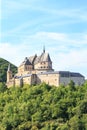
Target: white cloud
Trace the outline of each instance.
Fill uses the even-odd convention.
[[[53,43],[60,46],[63,46],[67,47],[71,46],[76,47],[80,47],[84,45],[87,45],[87,34],[80,33],[76,33],[75,35],[75,33],[69,34],[64,33],[60,33],[46,32],[37,32],[37,33],[26,37],[26,39],[24,39],[26,42],[31,41],[33,43],[34,43],[38,41],[40,42],[41,40],[42,43],[46,43],[48,45],[53,45]]]
[[[30,47],[30,51],[31,49],[31,47],[26,43],[27,44],[23,43],[25,44],[21,43],[23,44],[17,44],[19,45],[15,44],[15,45],[11,43],[0,43],[0,57],[1,57],[11,62],[16,65],[19,65],[26,56],[30,56],[28,55],[31,54],[29,50]]]
[[[74,51],[76,50],[72,51],[71,51],[68,53],[60,53],[59,55],[59,59],[58,57],[59,64],[61,64],[60,68],[65,68],[63,69],[67,68],[65,69],[76,67],[77,68],[78,66],[78,68],[86,64],[87,66],[87,59],[86,54],[87,56],[87,50],[85,49],[81,50]]]
[[[87,56],[86,58],[87,54],[87,49],[82,49],[84,50],[79,50],[75,51],[75,50],[68,53],[59,53],[57,56],[55,53],[54,57],[56,58],[53,59],[54,63],[54,66],[56,70],[60,70],[73,71],[82,73],[87,79]]]
[[[10,61],[16,65],[20,65],[20,64],[26,56],[28,57],[37,53],[37,55],[41,54],[42,52],[42,48],[45,44],[46,48],[46,51],[49,52],[53,62],[53,65],[54,69],[59,70],[66,70],[77,71],[81,72],[87,76],[87,57],[87,34],[78,34],[74,37],[75,33],[74,36],[72,33],[72,36],[67,34],[61,33],[55,33],[43,32],[39,32],[35,34],[27,37],[22,41],[23,42],[19,44],[5,43],[0,43],[0,57],[4,58]],[[78,40],[80,36],[80,40],[78,42]]]

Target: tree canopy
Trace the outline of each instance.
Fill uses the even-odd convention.
[[[72,83],[71,83],[65,87],[59,86],[61,87],[50,86],[44,83],[43,83],[39,85],[32,86],[28,85],[24,85],[23,87],[14,87],[7,89],[5,85],[1,83],[0,86],[0,126],[1,130],[87,130],[87,86],[86,82],[83,86],[74,86],[75,89],[72,92],[71,86],[72,88]]]

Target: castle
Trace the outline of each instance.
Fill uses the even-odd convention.
[[[65,85],[67,85],[70,81],[71,80],[77,85],[81,85],[83,84],[85,80],[84,76],[79,73],[72,72],[66,71],[54,71],[52,67],[52,63],[49,53],[47,53],[46,54],[45,49],[44,47],[43,51],[40,56],[38,56],[35,54],[34,56],[26,57],[23,62],[22,62],[18,68],[18,73],[13,76],[12,77],[12,72],[9,64],[9,67],[8,65],[7,76],[7,86],[8,88],[12,86],[23,86],[23,84],[27,84],[31,85],[40,84],[43,82],[48,83],[46,84],[58,86],[62,84]]]

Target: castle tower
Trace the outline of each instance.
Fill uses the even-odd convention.
[[[25,58],[25,59],[18,68],[18,72],[20,76],[21,75],[25,73],[26,74],[27,73],[31,73],[32,69],[33,71],[33,66],[29,59],[26,57]]]
[[[45,45],[43,48],[43,51],[40,56],[39,56],[35,59],[36,61],[34,63],[34,68],[38,71],[42,71],[40,72],[47,71],[53,71],[52,67],[52,63],[49,53],[46,53],[45,50]]]
[[[7,76],[7,84],[12,78],[12,71],[10,69],[10,64],[8,65]]]

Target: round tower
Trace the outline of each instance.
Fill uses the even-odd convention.
[[[8,65],[7,76],[7,82],[9,82],[12,78],[12,71],[10,69],[10,64]]]

